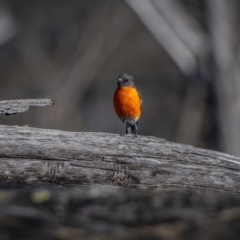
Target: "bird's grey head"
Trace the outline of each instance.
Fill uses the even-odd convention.
[[[129,74],[124,73],[122,74],[118,77],[117,82],[118,86],[134,86],[133,77],[133,76]]]

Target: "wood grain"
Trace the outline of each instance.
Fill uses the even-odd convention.
[[[173,143],[155,137],[141,136],[137,137],[127,136],[121,137],[115,134],[102,133],[76,132],[67,132],[55,130],[48,130],[25,127],[20,127],[0,126],[0,177],[1,183],[19,184],[55,184],[59,185],[80,184],[95,184],[120,186],[132,188],[145,189],[165,189],[190,190],[196,192],[215,191],[235,193],[240,193],[240,158],[223,153],[196,148],[192,146]]]
[[[9,115],[15,114],[28,111],[29,107],[34,106],[49,106],[54,104],[54,101],[50,99],[26,99],[22,100],[16,100],[0,101],[0,114],[4,114]]]

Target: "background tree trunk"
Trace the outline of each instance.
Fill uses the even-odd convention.
[[[240,68],[238,55],[239,51],[239,36],[238,31],[239,27],[236,21],[239,17],[239,2],[234,0],[229,1],[225,0],[214,0],[205,2],[208,8],[209,16],[208,20],[212,47],[213,51],[214,69],[214,82],[217,99],[217,107],[219,126],[219,133],[220,139],[219,143],[223,151],[240,156],[240,100],[240,93],[239,68]]]

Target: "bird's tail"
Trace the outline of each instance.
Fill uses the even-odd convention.
[[[126,125],[126,134],[131,134],[138,135],[138,120],[136,123],[132,125],[127,122]]]

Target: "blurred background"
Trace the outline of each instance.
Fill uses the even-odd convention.
[[[9,125],[28,125],[32,127],[58,129],[70,131],[81,131],[119,133],[121,124],[113,109],[112,98],[116,85],[117,78],[122,72],[134,75],[135,83],[143,99],[143,110],[139,125],[140,134],[164,138],[168,140],[240,155],[240,50],[239,46],[240,3],[236,0],[80,0],[53,0],[49,1],[33,0],[0,0],[0,100],[51,98],[56,102],[52,107],[32,108],[27,113],[10,116],[0,116],[0,124]]]

